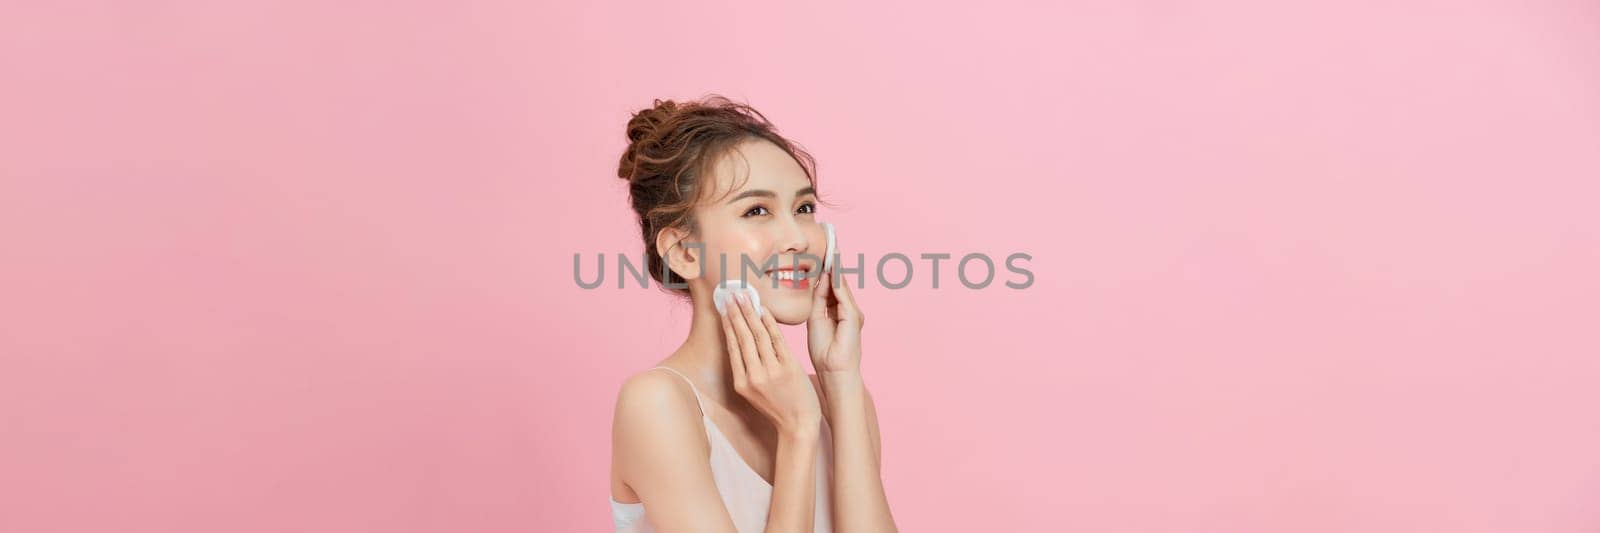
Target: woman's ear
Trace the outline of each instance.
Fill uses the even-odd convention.
[[[690,232],[682,228],[668,227],[658,232],[655,243],[656,251],[663,259],[668,268],[684,280],[698,279],[704,275],[704,264],[702,260],[705,249],[704,243],[692,242]]]

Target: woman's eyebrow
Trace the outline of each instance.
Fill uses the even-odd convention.
[[[744,198],[756,196],[772,198],[776,198],[776,194],[772,191],[761,189],[750,189],[742,192],[729,199],[725,204],[730,204]],[[796,197],[808,194],[815,194],[815,188],[811,185],[798,190],[795,195]]]
[[[744,198],[755,196],[776,198],[776,194],[772,191],[760,189],[750,189],[742,192],[729,199],[725,204],[730,204],[735,202]]]

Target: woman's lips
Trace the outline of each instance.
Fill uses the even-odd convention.
[[[808,271],[804,269],[780,269],[767,272],[767,277],[777,279],[778,287],[785,289],[805,290],[810,288],[811,281],[808,277]],[[771,283],[771,280],[765,283]]]

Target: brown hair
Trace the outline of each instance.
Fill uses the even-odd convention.
[[[770,141],[791,155],[804,170],[812,186],[816,186],[815,161],[805,150],[778,134],[776,127],[754,108],[714,94],[697,101],[654,100],[653,107],[636,112],[627,124],[626,133],[630,143],[621,156],[617,176],[629,182],[631,204],[637,216],[645,249],[650,276],[665,288],[667,283],[681,284],[686,281],[668,268],[656,249],[655,240],[660,230],[671,227],[686,228],[698,234],[698,226],[691,210],[702,194],[701,180],[712,175],[716,162],[742,142],[755,139]],[[667,288],[672,292],[688,298],[687,288]]]

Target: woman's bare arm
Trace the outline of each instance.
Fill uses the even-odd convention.
[[[695,532],[736,533],[736,529],[713,480],[709,460],[709,443],[693,395],[678,379],[663,372],[644,372],[630,378],[621,387],[614,416],[613,435],[614,465],[645,504],[651,524],[662,533]],[[818,442],[815,430],[807,437],[804,432],[781,435],[776,465],[773,499],[769,510],[768,532],[811,532],[814,513],[815,485],[814,464]]]
[[[766,531],[771,532],[781,531],[814,532],[816,481],[816,459],[820,444],[820,426],[813,430],[781,433],[777,450],[773,497],[770,505]]]
[[[834,457],[834,477],[833,508],[835,529],[842,533],[875,532],[897,532],[881,479],[881,451],[875,407],[859,372],[824,373],[820,378],[826,415],[832,430]]]
[[[842,280],[834,271],[834,264],[823,268],[820,282],[814,288],[811,315],[807,321],[808,347],[814,367],[824,414],[832,429],[833,471],[833,524],[840,533],[897,532],[881,479],[881,454],[876,411],[860,372],[861,338],[865,317],[855,300],[849,283]]]

